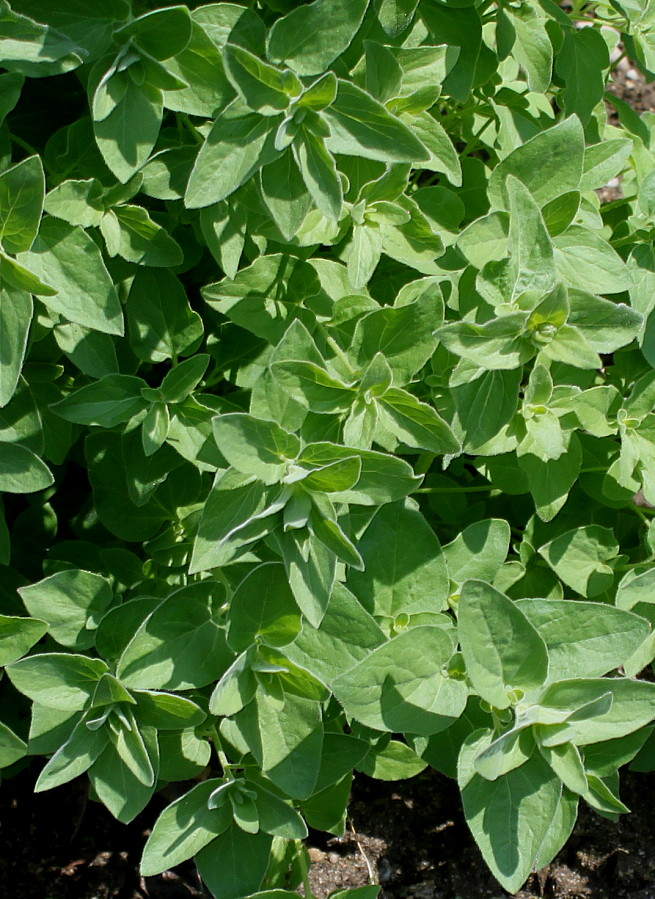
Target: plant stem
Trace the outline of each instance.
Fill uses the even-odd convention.
[[[214,725],[211,730],[210,735],[220,763],[224,773],[227,777],[232,777],[230,763],[223,749],[216,725]]]
[[[432,487],[420,488],[414,492],[421,494],[436,494],[445,493],[443,494],[460,493],[487,492],[492,492],[497,489],[490,484],[486,485],[474,485],[466,487],[446,487],[442,488],[438,487]]]
[[[31,155],[38,155],[38,151],[30,144],[26,141],[16,135],[12,134],[10,136],[11,142],[20,147],[26,151]]]
[[[301,841],[298,841],[300,848],[299,862],[302,876],[302,882],[305,899],[313,899],[309,877],[309,868],[306,851]]]

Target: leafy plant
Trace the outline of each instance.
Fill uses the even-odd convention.
[[[131,821],[163,784],[178,783],[180,796],[156,819],[140,867],[149,876],[192,857],[215,899],[264,894],[281,899],[307,880],[306,826],[341,835],[354,771],[395,780],[431,767],[459,781],[466,820],[492,872],[510,892],[551,859],[571,834],[580,798],[610,819],[628,811],[619,796],[619,768],[654,768],[655,685],[637,677],[655,658],[653,595],[655,547],[655,302],[653,113],[638,115],[604,89],[618,39],[647,78],[655,77],[655,27],[648,2],[575,2],[567,13],[551,0],[324,0],[160,6],[153,2],[2,0],[0,28],[0,488],[5,495],[0,531],[0,663],[3,667],[0,763],[6,776],[42,755],[37,791],[88,775],[90,793],[121,821]],[[596,190],[619,175],[623,197],[602,204]]]

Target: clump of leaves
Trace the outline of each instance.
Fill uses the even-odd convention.
[[[307,874],[306,825],[341,835],[354,770],[393,781],[432,766],[459,782],[467,822],[494,876],[511,892],[554,856],[572,831],[580,798],[606,818],[620,816],[619,768],[654,768],[655,684],[638,676],[655,658],[655,257],[654,114],[638,115],[604,89],[618,40],[648,79],[655,77],[655,26],[648,2],[574,2],[568,13],[551,0],[316,0],[160,6],[155,2],[3,0],[0,22],[0,484],[5,497],[0,529],[1,768],[6,776],[42,755],[37,791],[87,775],[92,795],[121,821],[131,821],[163,784],[198,779],[155,822],[140,868],[150,876],[192,857],[215,899],[292,890]],[[596,190],[620,175],[623,197],[602,205]]]

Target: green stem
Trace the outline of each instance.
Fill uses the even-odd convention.
[[[460,155],[465,158],[472,150],[476,149],[479,142],[479,139],[484,132],[494,120],[492,118],[488,118],[487,120],[479,130],[469,141]]]
[[[446,487],[442,488],[438,487],[432,487],[420,488],[414,492],[421,494],[440,494],[486,492],[492,492],[498,489],[490,484],[488,485],[476,485],[465,487]]]
[[[651,508],[647,506],[639,506],[633,503],[630,507],[640,515],[644,517],[644,521],[649,521],[645,516],[648,515],[655,515],[655,508]]]
[[[30,144],[26,141],[16,135],[10,134],[11,142],[25,150],[31,155],[38,155],[38,151]]]
[[[224,774],[228,777],[232,777],[230,763],[223,749],[216,725],[214,725],[210,731],[211,738]]]
[[[352,371],[352,364],[345,351],[340,346],[336,340],[329,334],[325,328],[323,328],[323,333],[328,345],[347,367],[349,371]]]
[[[305,849],[301,841],[298,841],[300,848],[299,861],[302,877],[302,881],[305,899],[313,899],[309,877],[309,866]]]
[[[197,144],[204,144],[204,139],[199,133],[195,126],[191,121],[189,117],[186,113],[177,113],[182,123],[186,126],[192,137],[193,137]]]
[[[643,561],[628,564],[614,567],[613,570],[615,572],[624,572],[629,571],[637,567],[642,566],[647,563],[648,560],[641,560]]]
[[[642,508],[634,504],[630,506],[631,511],[638,515],[642,522],[647,525],[649,524],[649,520],[642,509]]]

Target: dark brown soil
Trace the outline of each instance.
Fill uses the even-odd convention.
[[[347,832],[343,838],[328,838],[323,834],[310,835],[311,883],[316,899],[323,899],[333,890],[374,882],[382,885],[382,899],[500,899],[507,896],[489,873],[474,844],[463,819],[456,785],[434,772],[427,772],[412,780],[390,784],[361,776],[354,789]],[[190,899],[204,895],[191,863],[157,877],[142,879],[138,873],[138,860],[149,828],[167,799],[157,796],[152,808],[127,827],[118,823],[98,803],[86,802],[82,780],[37,797],[31,793],[34,775],[26,772],[0,786],[0,899]],[[655,796],[654,777],[626,772],[621,796],[633,811],[615,825],[583,807],[573,837],[551,865],[531,878],[515,899],[655,899],[655,826],[652,813]]]

